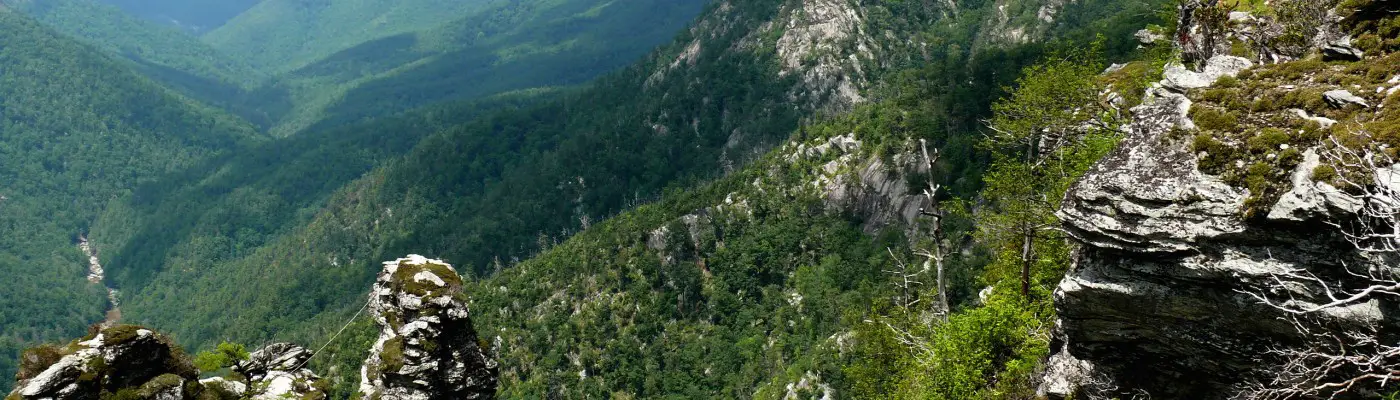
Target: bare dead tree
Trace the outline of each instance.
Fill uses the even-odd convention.
[[[1326,317],[1351,312],[1363,312],[1381,297],[1400,298],[1400,279],[1395,262],[1400,254],[1400,169],[1393,158],[1384,151],[1351,148],[1334,139],[1324,155],[1337,172],[1333,182],[1341,185],[1344,191],[1336,193],[1356,208],[1355,217],[1347,221],[1329,221],[1367,261],[1365,270],[1344,266],[1346,284],[1337,279],[1323,279],[1304,269],[1289,269],[1272,275],[1272,283],[1260,291],[1246,293],[1265,305],[1284,312],[1300,333],[1313,340],[1307,348],[1283,348],[1271,350],[1268,355],[1284,361],[1271,371],[1269,380],[1250,383],[1236,396],[1241,399],[1297,399],[1369,396],[1400,378],[1400,344],[1384,342],[1375,326],[1345,329],[1341,332],[1325,328]],[[1300,292],[1317,294],[1308,298],[1299,298],[1294,294]]]
[[[939,297],[938,312],[946,322],[951,310],[947,295],[947,289],[945,273],[945,260],[950,252],[949,245],[942,225],[945,214],[938,196],[942,186],[935,181],[934,176],[935,165],[941,154],[936,150],[932,153],[928,150],[926,140],[920,138],[920,146],[927,170],[927,187],[922,194],[927,198],[929,206],[921,209],[919,214],[931,218],[933,244],[930,249],[915,252],[926,259],[924,269],[929,269],[931,263],[936,272],[936,284]]]
[[[895,263],[894,268],[883,271],[894,276],[896,280],[896,285],[900,291],[896,305],[907,312],[917,305],[921,299],[918,298],[917,293],[923,283],[917,279],[926,271],[918,270],[911,270],[908,264],[895,254],[892,249],[886,248]]]

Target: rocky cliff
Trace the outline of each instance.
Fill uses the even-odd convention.
[[[1400,78],[1393,49],[1395,31],[1373,28],[1394,23],[1394,2],[1348,2],[1347,6],[1323,14],[1310,32],[1310,50],[1290,59],[1286,53],[1237,51],[1245,47],[1277,50],[1279,40],[1259,40],[1260,33],[1298,28],[1240,12],[1231,14],[1223,40],[1198,40],[1203,29],[1184,19],[1182,46],[1216,41],[1197,67],[1169,66],[1165,78],[1133,112],[1135,118],[1124,141],[1068,193],[1059,215],[1079,245],[1075,264],[1054,295],[1060,323],[1043,391],[1055,398],[1075,395],[1168,398],[1255,398],[1263,388],[1316,387],[1347,373],[1346,366],[1309,375],[1294,369],[1308,362],[1299,356],[1331,345],[1321,338],[1360,338],[1351,342],[1393,342],[1399,318],[1391,298],[1366,296],[1335,302],[1354,293],[1335,288],[1364,288],[1393,273],[1394,259],[1358,248],[1345,228],[1361,221],[1357,212],[1368,199],[1328,177],[1337,153],[1345,148],[1384,149],[1393,130]],[[1381,393],[1364,381],[1341,396],[1373,397]],[[1301,398],[1330,392],[1291,391]],[[1356,351],[1361,347],[1347,344],[1338,348]]]
[[[448,263],[414,255],[394,261],[386,262],[370,295],[369,310],[382,331],[362,369],[361,394],[367,399],[481,399],[494,397],[497,383],[497,364],[486,351],[484,342],[480,343],[471,321],[462,287],[462,279]]]
[[[288,399],[319,400],[328,398],[325,382],[307,367],[315,352],[290,343],[274,343],[231,362],[231,375],[202,379],[190,357],[167,336],[139,326],[123,325],[107,328],[95,326],[89,335],[64,346],[48,345],[25,351],[16,389],[5,400],[50,399],[142,399],[177,400]],[[366,307],[381,328],[381,335],[363,365],[361,391],[364,399],[471,399],[494,398],[496,390],[496,364],[475,334],[462,293],[462,279],[448,263],[415,255],[386,263],[371,293]]]

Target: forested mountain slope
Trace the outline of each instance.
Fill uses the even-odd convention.
[[[278,338],[320,339],[360,306],[358,294],[378,269],[378,262],[409,253],[431,253],[478,275],[514,270],[516,261],[670,188],[678,190],[744,167],[793,134],[803,121],[861,108],[873,98],[899,105],[891,111],[871,114],[875,128],[928,133],[957,153],[953,183],[964,193],[977,190],[979,165],[972,143],[991,103],[1023,66],[1040,57],[1042,46],[997,39],[1006,28],[1091,41],[1094,28],[1128,38],[1154,8],[1146,4],[1107,2],[1017,8],[1031,16],[1010,18],[991,2],[960,5],[957,10],[913,4],[858,5],[843,1],[752,1],[714,3],[689,30],[638,64],[598,80],[582,90],[560,93],[537,104],[492,112],[466,123],[454,124],[422,140],[411,151],[318,201],[298,197],[299,185],[283,186],[284,192],[255,188],[228,188],[253,195],[245,201],[222,203],[195,196],[159,206],[159,191],[123,199],[102,218],[93,235],[130,300],[124,308],[130,320],[171,332],[187,343],[202,348],[221,338],[257,343]],[[797,216],[785,229],[823,231],[828,222],[845,243],[871,243],[841,218],[808,220]],[[737,387],[774,376],[768,370],[728,374],[701,388]],[[557,389],[552,385],[530,386],[549,378],[517,371],[521,394]],[[610,258],[627,248],[599,246],[596,257]],[[730,311],[759,313],[752,303],[740,302]],[[754,279],[777,279],[787,270],[775,269]],[[639,383],[626,393],[660,393]],[[852,249],[851,259],[880,254]],[[294,226],[283,225],[287,210],[296,215]],[[1064,18],[1037,19],[1047,9]],[[526,331],[517,340],[537,340]],[[741,363],[758,362],[751,353]],[[829,129],[855,129],[837,123]],[[165,210],[181,210],[174,219]]]
[[[101,321],[106,301],[101,285],[87,283],[87,261],[76,245],[100,210],[111,200],[159,174],[188,167],[201,158],[261,139],[248,124],[205,106],[195,104],[129,70],[126,64],[67,38],[12,10],[0,10],[0,132],[0,273],[7,281],[0,305],[0,375],[11,374],[21,346],[76,335],[87,325]]]
[[[261,2],[261,0],[103,0],[107,3],[119,6],[128,12],[156,22],[172,25],[196,33],[205,32],[222,26],[225,22]]]
[[[352,46],[388,36],[425,30],[466,15],[488,4],[489,0],[403,0],[397,1],[341,0],[310,2],[294,0],[264,0],[204,36],[205,40],[217,49],[242,58],[257,68],[276,74],[288,72]]]
[[[274,83],[260,92],[276,96],[290,96],[290,104],[272,133],[283,137],[317,125],[336,125],[371,117],[387,115],[440,101],[476,98],[519,89],[577,84],[629,64],[668,39],[694,17],[705,4],[700,0],[632,1],[552,0],[484,2],[463,16],[434,27],[411,25],[416,31],[386,36],[365,36],[368,41],[327,56],[278,77]]]
[[[524,88],[574,85],[631,64],[679,31],[704,7],[704,0],[634,1],[569,0],[563,1],[496,2],[473,14],[427,31],[382,38],[342,51],[285,75],[278,84],[293,93],[311,93],[287,119],[286,125],[295,128],[304,120],[333,124],[410,109],[444,100],[467,99]]]
[[[248,99],[246,91],[264,83],[268,75],[255,69],[248,64],[218,51],[188,32],[131,15],[114,6],[94,0],[18,0],[6,3],[15,9],[29,15],[53,29],[101,49],[119,58],[129,60],[135,69],[150,78],[204,103],[221,107],[260,125],[270,125],[268,113]]]

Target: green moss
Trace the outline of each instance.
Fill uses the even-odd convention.
[[[462,285],[461,277],[448,265],[432,262],[428,262],[421,265],[401,264],[391,278],[398,290],[417,295],[427,297],[458,291]],[[438,286],[431,282],[419,282],[412,278],[420,272],[426,271],[433,274],[445,281],[445,286]]]
[[[120,325],[106,329],[101,332],[103,336],[103,346],[109,346],[124,343],[132,340],[138,337],[138,331],[145,328],[134,325]]]
[[[1240,130],[1238,116],[1233,113],[1219,111],[1212,107],[1202,107],[1198,106],[1191,109],[1190,116],[1201,129],[1206,130],[1225,132],[1235,132]]]
[[[137,394],[144,399],[154,398],[157,394],[172,388],[176,388],[181,387],[184,383],[184,379],[179,376],[172,374],[163,374],[152,379],[144,384],[137,390]]]
[[[1281,145],[1289,143],[1291,139],[1290,135],[1281,129],[1277,128],[1267,128],[1247,140],[1247,144],[1250,151],[1254,153],[1261,154],[1279,150]]]
[[[1205,155],[1200,161],[1199,167],[1205,172],[1215,174],[1219,174],[1229,167],[1228,163],[1235,158],[1235,148],[1224,144],[1208,133],[1201,133],[1196,136],[1193,143],[1193,149],[1199,153],[1205,153]]]
[[[1320,165],[1314,169],[1311,176],[1314,181],[1323,182],[1331,182],[1338,177],[1337,171],[1332,165]]]
[[[1240,81],[1238,77],[1226,75],[1221,77],[1214,83],[1214,87],[1223,89],[1236,88],[1240,86]]]
[[[17,379],[28,379],[38,375],[60,360],[63,356],[69,353],[64,351],[64,349],[54,345],[45,344],[40,346],[28,349],[21,354],[19,368],[17,375]]]
[[[382,349],[380,356],[381,363],[378,370],[382,372],[395,372],[400,370],[404,365],[404,340],[400,337],[395,337],[385,342]]]

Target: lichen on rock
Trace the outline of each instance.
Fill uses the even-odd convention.
[[[411,255],[405,258],[386,262],[370,294],[368,309],[381,328],[381,332],[362,368],[360,392],[364,399],[478,399],[494,397],[497,383],[497,363],[479,343],[462,290],[462,279],[447,262]]]

